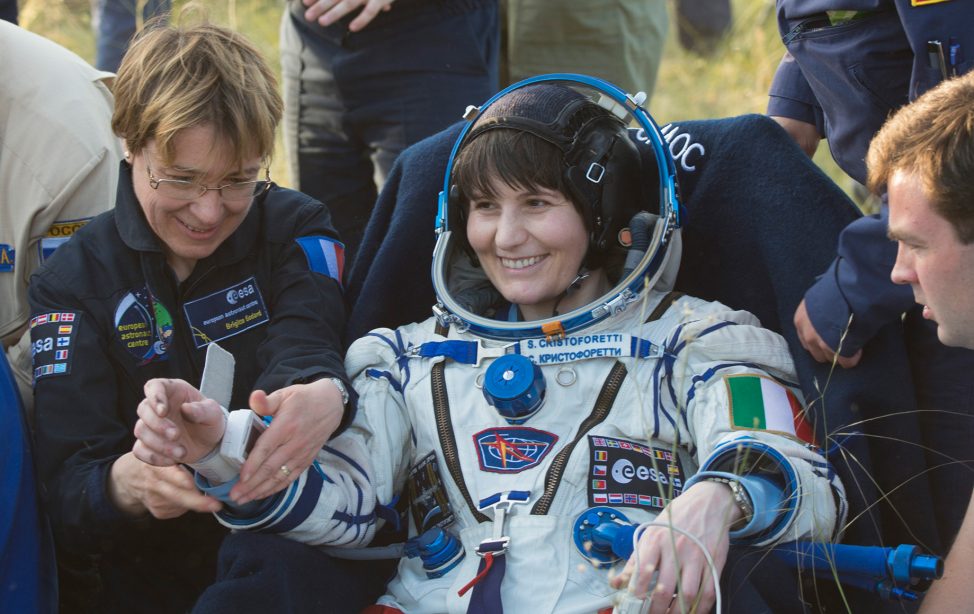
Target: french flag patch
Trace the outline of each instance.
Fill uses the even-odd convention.
[[[334,278],[341,286],[344,266],[344,245],[340,242],[327,236],[308,236],[295,239],[305,253],[310,269],[315,272]]]

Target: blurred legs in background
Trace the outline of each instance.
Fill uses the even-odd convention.
[[[4,20],[15,24],[19,22],[17,20],[18,12],[17,0],[0,0],[0,20]]]
[[[467,105],[483,101],[497,90],[498,27],[497,6],[492,3],[465,2],[451,8],[439,2],[416,2],[392,7],[359,32],[349,32],[342,21],[325,28],[304,20],[304,8],[298,0],[291,0],[282,22],[280,39],[285,115],[282,125],[292,186],[326,204],[343,242],[349,271],[380,188],[398,154],[408,146],[460,120]]]
[[[684,49],[703,55],[713,53],[717,44],[730,29],[732,25],[732,10],[730,0],[676,0],[676,10],[679,42]]]
[[[146,22],[154,17],[171,11],[171,0],[92,0],[92,24],[96,37],[96,68],[110,72],[117,72],[123,56],[133,35]],[[137,11],[140,7],[142,11],[141,19],[137,19]]]
[[[602,78],[631,93],[642,91],[651,96],[653,91],[666,37],[669,22],[665,0],[561,0],[555,10],[549,0],[502,0],[503,55],[505,63],[502,73],[502,84],[506,85],[538,74],[562,72],[578,73]]]

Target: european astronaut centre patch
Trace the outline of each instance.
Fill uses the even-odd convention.
[[[174,333],[174,324],[170,313],[162,304],[153,297],[147,286],[124,294],[117,306],[114,315],[114,323],[117,339],[129,354],[139,360],[139,367],[154,361],[168,359],[168,349],[172,342]]]
[[[76,312],[52,312],[34,316],[29,323],[32,343],[31,348],[34,381],[46,376],[65,375],[70,373],[81,314]]]
[[[538,465],[551,450],[558,439],[557,435],[533,428],[511,426],[513,427],[490,428],[473,435],[481,470],[496,473],[518,473]]]
[[[588,494],[590,506],[610,505],[643,508],[659,512],[674,498],[682,492],[685,477],[679,456],[670,450],[615,438],[594,436],[588,436],[590,452]]]

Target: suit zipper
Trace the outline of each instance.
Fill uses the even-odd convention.
[[[449,401],[444,376],[445,360],[433,366],[431,372],[431,385],[436,426],[445,463],[453,480],[466,502],[471,513],[478,523],[488,522],[492,519],[480,512],[472,500],[464,480],[458,456],[455,436],[450,415]]]
[[[545,491],[532,508],[531,514],[538,515],[543,515],[547,514],[561,481],[562,476],[573,451],[581,439],[593,428],[604,421],[611,409],[619,389],[627,374],[627,370],[622,363],[617,361],[610,372],[605,381],[591,413],[580,426],[575,438],[571,443],[561,450],[552,462],[545,477]]]

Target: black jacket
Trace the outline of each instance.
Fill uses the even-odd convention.
[[[132,449],[136,410],[146,381],[155,377],[181,378],[199,386],[208,340],[217,341],[237,358],[231,409],[245,407],[252,389],[269,391],[332,374],[345,380],[341,342],[344,314],[340,285],[332,277],[312,270],[313,257],[295,240],[302,237],[336,238],[327,209],[309,196],[274,186],[256,201],[238,229],[211,256],[199,261],[185,282],[177,282],[133,192],[130,166],[122,164],[116,208],[95,218],[33,276],[30,291],[34,355],[37,456],[38,471],[59,551],[64,556],[98,555],[106,607],[162,609],[185,608],[213,577],[215,553],[224,532],[210,515],[191,512],[173,520],[129,519],[113,506],[107,495],[108,474],[114,459]]]

